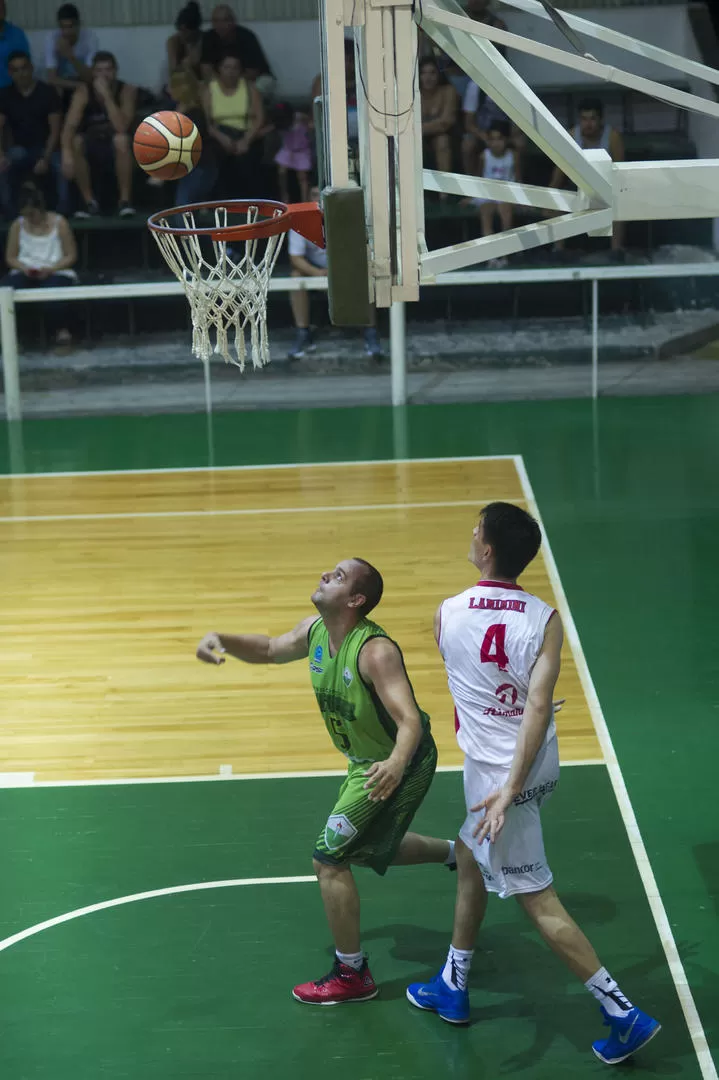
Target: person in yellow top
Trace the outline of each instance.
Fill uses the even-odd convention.
[[[216,67],[217,77],[207,85],[203,85],[200,90],[201,101],[207,120],[208,134],[219,148],[223,161],[221,184],[226,190],[220,194],[235,198],[259,193],[247,188],[252,186],[252,171],[257,167],[261,146],[260,140],[265,120],[262,99],[258,90],[243,74],[241,62],[237,57],[228,55],[222,58]]]

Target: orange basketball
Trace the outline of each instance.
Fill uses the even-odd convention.
[[[134,135],[133,148],[136,161],[146,173],[164,180],[176,180],[188,174],[198,163],[202,149],[202,141],[195,123],[183,114],[172,111],[162,111],[151,115],[140,123]]]

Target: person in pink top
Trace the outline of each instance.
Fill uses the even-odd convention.
[[[278,167],[278,177],[282,202],[289,203],[289,172],[295,172],[302,202],[309,201],[309,175],[313,164],[311,140],[308,117],[299,111],[293,113],[289,107],[284,107],[282,121],[284,125],[281,147],[274,159]]]

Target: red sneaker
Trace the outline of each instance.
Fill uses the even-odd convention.
[[[358,1002],[370,1000],[378,994],[378,989],[369,970],[366,958],[359,972],[336,959],[332,970],[320,980],[295,986],[292,992],[294,999],[305,1003],[320,1005],[335,1005],[347,1002]]]

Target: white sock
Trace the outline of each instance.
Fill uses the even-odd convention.
[[[632,1004],[619,989],[617,984],[605,968],[600,968],[585,984],[586,988],[601,1004],[610,1016],[622,1017],[633,1008]]]
[[[352,968],[356,971],[360,971],[364,962],[364,953],[360,951],[360,952],[352,954],[343,954],[337,950],[336,951],[337,959],[343,964]]]
[[[449,839],[449,853],[447,857],[444,862],[444,865],[452,865],[456,864],[455,845],[455,841]]]
[[[467,980],[471,965],[474,950],[463,951],[450,946],[446,962],[442,974],[443,979],[447,985],[453,989],[462,990],[467,989]]]

